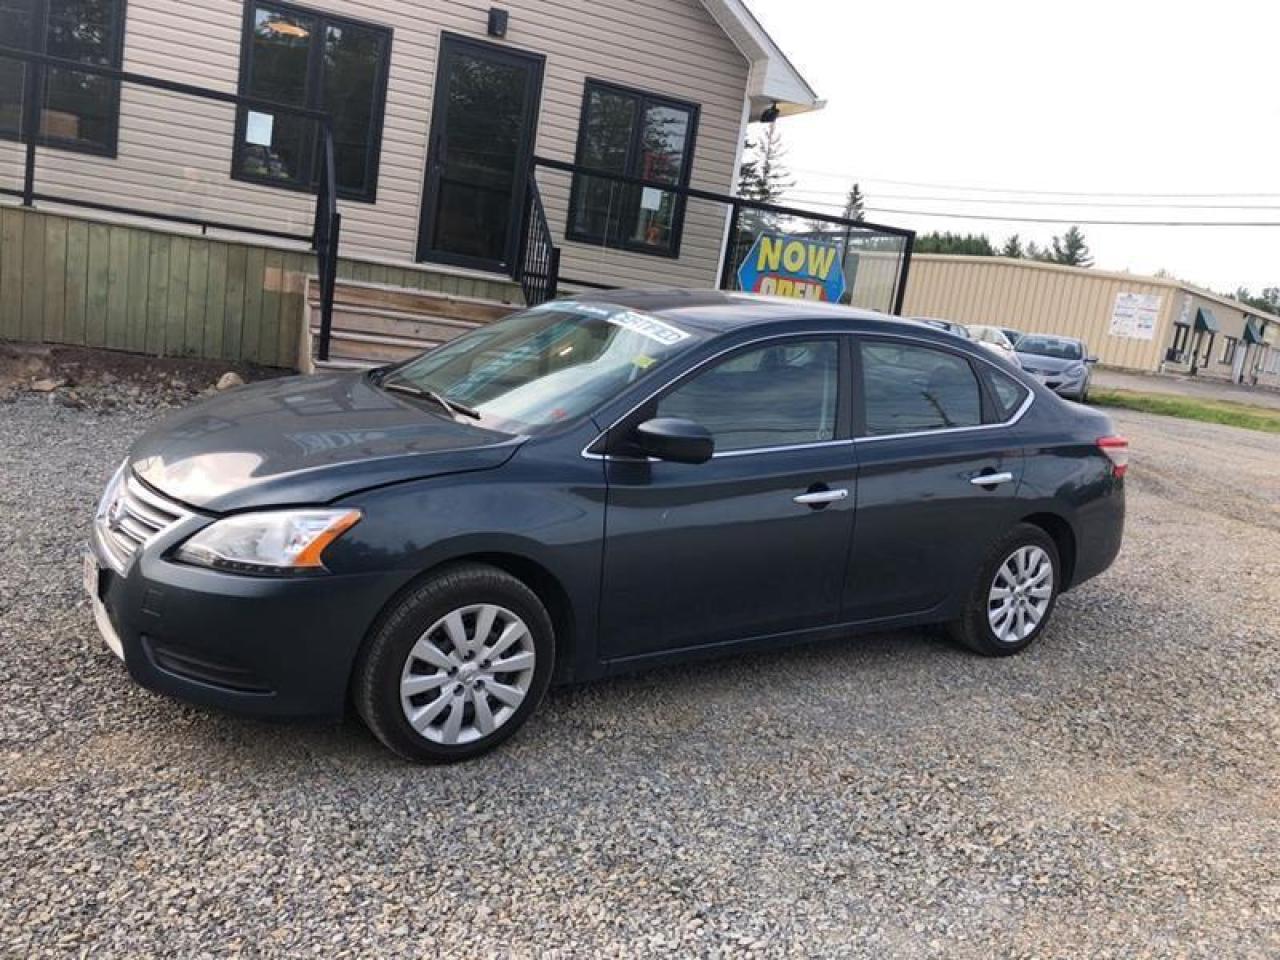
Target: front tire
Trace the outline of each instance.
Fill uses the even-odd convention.
[[[1016,526],[993,546],[982,564],[960,617],[948,627],[954,639],[976,653],[986,656],[1007,656],[1020,652],[1036,640],[1049,623],[1061,586],[1061,563],[1055,542],[1042,528],[1024,523]]]
[[[469,759],[491,750],[516,732],[538,706],[549,684],[555,653],[554,631],[548,612],[532,590],[505,571],[483,564],[464,564],[445,569],[412,589],[382,617],[361,653],[352,678],[355,708],[376,738],[401,757],[417,763],[446,763]]]

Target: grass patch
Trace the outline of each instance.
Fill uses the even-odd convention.
[[[1109,390],[1095,389],[1090,392],[1090,402],[1102,406],[1115,407],[1197,421],[1228,425],[1265,432],[1280,433],[1280,410],[1225,401],[1123,390]]]

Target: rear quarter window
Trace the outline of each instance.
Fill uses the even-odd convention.
[[[994,422],[1006,422],[1012,418],[1021,407],[1029,393],[1028,388],[1007,374],[993,368],[986,371],[995,407]]]

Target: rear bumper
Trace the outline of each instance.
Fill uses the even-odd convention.
[[[1112,565],[1122,546],[1126,510],[1124,480],[1111,480],[1112,488],[1106,495],[1097,498],[1080,507],[1075,516],[1076,559],[1072,578],[1068,588],[1075,587],[1100,574]]]
[[[92,602],[95,619],[106,643],[122,657],[133,679],[148,689],[191,703],[250,715],[301,718],[337,718],[343,714],[351,668],[365,633],[395,589],[384,574],[280,580],[235,575],[174,563],[145,548],[121,574],[109,569],[101,545],[90,546],[101,567]]]

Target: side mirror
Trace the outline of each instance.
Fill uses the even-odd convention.
[[[1098,363],[1099,359],[1096,355],[1090,355],[1085,357],[1085,363],[1090,364],[1094,364]]]
[[[637,444],[646,455],[662,460],[680,463],[699,464],[710,460],[714,451],[714,438],[704,427],[692,421],[679,418],[654,418],[639,424],[635,431]]]

